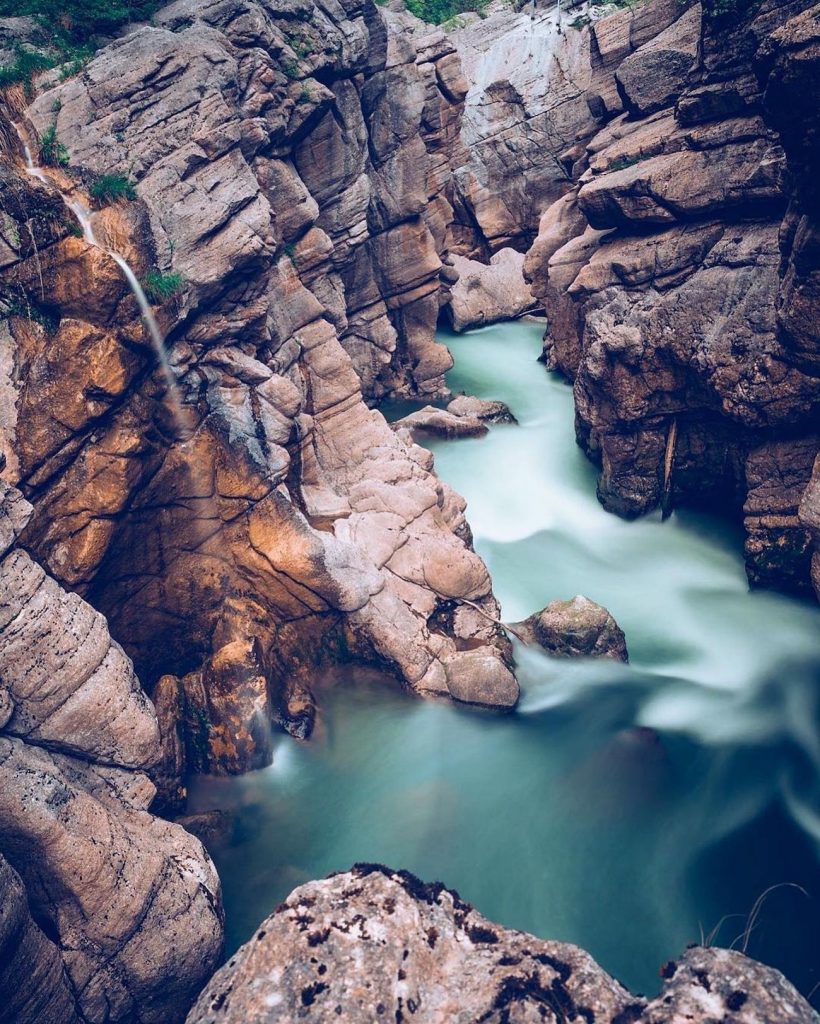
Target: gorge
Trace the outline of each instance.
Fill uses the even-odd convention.
[[[96,53],[69,62],[34,7],[0,21],[0,64],[40,61],[31,77],[0,76],[0,551],[0,867],[7,896],[0,920],[0,1020],[110,1022],[290,1020],[813,1020],[816,995],[818,793],[817,718],[820,503],[816,193],[820,8],[804,2],[493,5],[434,28],[390,0],[179,0],[96,40]],[[455,885],[479,909],[406,871]],[[505,410],[451,397],[458,392],[508,404]],[[440,325],[449,318],[460,328],[500,322],[456,337]],[[716,948],[733,943],[773,967]],[[532,310],[546,319],[504,324]]]

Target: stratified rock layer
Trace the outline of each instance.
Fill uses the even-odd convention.
[[[375,865],[359,865],[349,872],[300,887],[213,978],[189,1015],[187,1024],[284,1024],[304,1020],[366,1024],[381,1020],[425,1024],[532,1022],[602,1021],[611,1024],[711,1024],[717,1020],[743,1024],[817,1024],[817,1016],[780,973],[729,950],[692,948],[677,963],[666,965],[664,992],[652,1002],[632,995],[602,970],[585,952],[569,944],[546,941],[492,924],[440,883],[426,885],[412,875]]]
[[[156,791],[146,774],[159,757],[159,735],[155,714],[120,646],[111,640],[103,617],[76,595],[65,592],[15,541],[32,511],[17,491],[0,482],[0,756],[0,883],[4,911],[0,916],[0,990],[15,1022],[106,1024],[111,1019],[136,1024],[158,1024],[179,1019],[219,958],[222,944],[222,915],[217,874],[198,840],[179,827],[146,813]],[[25,975],[21,960],[29,958]]]
[[[123,254],[143,279],[160,272],[180,286],[176,296],[154,305],[178,381],[179,397],[170,394],[120,268],[108,253],[80,237],[57,191],[22,174],[12,128],[0,174],[3,215],[2,274],[12,301],[0,341],[0,428],[8,478],[19,485],[36,509],[24,542],[50,574],[103,611],[150,692],[163,675],[179,679],[177,697],[160,702],[189,725],[172,760],[215,771],[240,771],[269,762],[272,722],[303,736],[311,730],[312,704],[306,688],[319,663],[353,657],[378,663],[417,691],[448,696],[448,665],[465,647],[482,649],[510,700],[507,641],[491,622],[498,612],[485,566],[470,547],[463,502],[431,473],[429,455],[396,435],[366,403],[387,392],[440,396],[451,357],[433,336],[453,272],[445,265],[451,208],[445,194],[465,90],[452,46],[440,30],[409,34],[405,15],[382,12],[370,0],[329,7],[296,1],[272,6],[246,0],[202,4],[180,0],[102,50],[76,78],[43,77],[38,98],[20,115],[38,135],[52,125],[72,156],[68,172],[49,172],[66,190],[106,172],[133,177],[139,201],[93,213],[96,238]],[[465,599],[487,613],[467,612],[442,631],[440,610]]]
[[[599,495],[606,508],[629,517],[678,503],[709,504],[744,517],[748,574],[753,583],[807,590],[810,538],[797,513],[820,441],[817,432],[820,386],[816,370],[818,336],[799,311],[813,289],[813,245],[801,246],[811,229],[786,171],[785,149],[763,115],[778,127],[776,109],[800,75],[786,69],[812,51],[804,26],[792,56],[782,26],[808,3],[793,0],[787,3],[765,2],[718,17],[693,5],[630,56],[619,55],[614,74],[626,112],[612,119],[586,144],[573,170],[577,185],[544,213],[538,238],[527,257],[525,271],[548,314],[547,363],[574,379],[578,441],[600,465]],[[812,137],[809,106],[793,103],[798,129],[784,129],[783,142],[794,146],[797,163],[803,136]],[[753,57],[764,42],[775,68],[764,100]],[[616,32],[620,14],[594,24],[595,38]]]

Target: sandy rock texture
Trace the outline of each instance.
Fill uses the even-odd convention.
[[[188,1017],[187,1024],[281,1024],[304,1020],[369,1024],[379,1020],[425,1024],[598,1021],[614,1024],[708,1024],[719,1019],[744,1024],[778,1021],[782,1024],[816,1024],[818,1017],[782,975],[733,951],[695,947],[664,968],[664,992],[653,1001],[632,995],[577,947],[502,928],[486,920],[454,892],[379,865],[357,865],[351,871],[297,888],[206,987]]]
[[[600,466],[599,495],[605,507],[627,517],[688,502],[731,510],[745,524],[747,572],[752,583],[806,591],[809,585],[810,536],[798,513],[818,448],[817,332],[804,315],[815,282],[809,219],[788,164],[804,162],[815,111],[787,98],[802,73],[804,95],[812,85],[810,15],[804,0],[764,3],[718,18],[708,5],[688,5],[668,26],[627,55],[613,43],[623,16],[606,17],[585,31],[612,42],[613,75],[625,112],[611,118],[582,148],[572,174],[575,185],[543,213],[538,237],[527,257],[525,272],[547,313],[546,362],[574,379],[578,441]],[[797,114],[782,137],[778,136],[778,103]]]
[[[367,403],[388,392],[440,397],[451,357],[433,336],[452,278],[446,236],[452,210],[445,193],[466,87],[453,47],[441,31],[407,32],[405,15],[382,11],[371,1],[329,5],[178,1],[104,49],[73,79],[44,75],[32,105],[8,105],[32,137],[52,125],[72,156],[69,169],[53,178],[79,195],[99,173],[130,175],[140,199],[93,212],[95,236],[127,257],[138,276],[178,274],[176,294],[153,303],[177,380],[176,399],[161,371],[122,272],[106,250],[89,246],[56,191],[24,174],[12,126],[4,121],[5,158],[0,162],[3,222],[0,262],[7,313],[0,324],[0,430],[9,478],[35,506],[24,543],[50,575],[102,611],[151,694],[164,676],[159,707],[170,752],[164,761],[163,789],[173,803],[171,767],[237,772],[269,762],[271,725],[308,735],[314,710],[307,685],[318,664],[354,656],[388,669],[416,691],[448,696],[448,667],[465,648],[485,653],[510,699],[507,641],[480,612],[453,613],[464,598],[497,617],[489,576],[470,546],[463,501],[430,472],[429,454],[399,438]]]
[[[0,945],[8,954],[0,957],[0,987],[7,1020],[102,1024],[112,1019],[149,1024],[178,1020],[220,958],[223,926],[219,883],[213,865],[198,840],[179,827],[146,813],[156,791],[147,774],[160,755],[159,731],[153,707],[139,686],[130,661],[110,636],[104,618],[79,597],[62,589],[15,541],[33,511],[18,491],[0,482],[0,798]]]

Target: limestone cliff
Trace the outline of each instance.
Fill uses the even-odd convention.
[[[110,639],[104,619],[79,597],[64,590],[15,543],[32,510],[17,491],[0,482],[0,876],[0,988],[4,997],[0,1018],[16,1024],[71,1024],[74,1020],[101,1024],[112,1019],[155,1024],[179,1017],[217,963],[223,941],[219,882],[212,864],[198,840],[177,826],[146,813],[155,791],[146,774],[161,753],[156,717],[121,647]]]
[[[360,657],[387,667],[418,692],[448,695],[454,678],[461,699],[510,707],[518,697],[486,569],[471,549],[462,500],[432,474],[430,454],[396,436],[366,401],[386,392],[438,394],[451,359],[432,337],[446,285],[449,155],[465,91],[452,48],[440,31],[411,38],[398,15],[382,14],[373,3],[265,5],[246,0],[205,4],[180,1],[102,50],[76,77],[42,76],[31,106],[9,93],[2,164],[4,325],[2,382],[6,478],[18,484],[35,508],[22,542],[52,574],[103,612],[151,691],[161,676],[178,677],[190,755],[197,767],[233,771],[267,763],[272,717],[301,736],[310,730],[311,702],[305,686],[318,663]],[[88,244],[55,189],[25,174],[11,119],[33,138],[53,129],[70,160],[48,179],[79,200],[102,174],[131,178],[137,200],[96,210],[90,220],[101,248]],[[105,245],[125,256],[142,279],[174,282],[174,296],[152,295],[180,393],[170,394],[125,278]],[[484,657],[483,681],[464,687],[462,661]]]
[[[808,586],[809,534],[797,515],[818,447],[817,332],[805,319],[814,281],[810,212],[803,212],[804,192],[788,173],[784,144],[797,151],[815,112],[795,103],[778,124],[776,97],[790,89],[789,57],[770,42],[808,3],[796,0],[788,3],[765,2],[718,15],[694,5],[627,57],[614,38],[632,39],[636,16],[626,11],[587,27],[592,54],[608,49],[619,58],[610,64],[622,110],[583,146],[573,167],[574,187],[547,209],[525,267],[535,293],[545,304],[549,322],[544,351],[549,364],[574,379],[578,441],[601,466],[599,494],[606,507],[627,517],[682,503],[710,504],[744,517],[748,574],[753,583],[805,590]],[[764,44],[781,57],[771,82],[758,57]],[[806,14],[802,27],[816,23]]]

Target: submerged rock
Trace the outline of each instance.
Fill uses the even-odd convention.
[[[622,662],[628,662],[628,653],[624,634],[608,610],[579,594],[573,600],[553,602],[540,611],[521,622],[513,624],[516,631],[526,643],[536,643],[550,653],[562,657],[609,657]]]
[[[306,1019],[321,1024],[372,1024],[377,1021],[423,1024],[538,1022],[600,1021],[605,1024],[710,1024],[719,1020],[741,1024],[817,1024],[819,1018],[780,973],[733,951],[695,947],[664,969],[665,989],[655,1001],[632,995],[577,946],[545,940],[493,924],[440,883],[426,884],[406,871],[395,872],[380,865],[358,865],[350,871],[301,886],[260,927],[258,931],[210,981],[189,1014],[186,1024],[288,1024]]]

